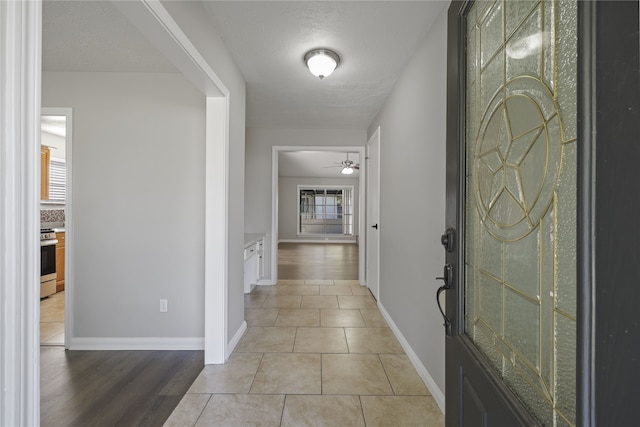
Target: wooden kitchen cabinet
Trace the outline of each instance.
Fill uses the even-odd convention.
[[[56,237],[58,241],[56,245],[56,272],[57,276],[56,287],[56,292],[64,291],[65,275],[65,232],[56,232]]]
[[[41,145],[41,200],[49,200],[49,175],[50,153],[50,148],[46,146]]]

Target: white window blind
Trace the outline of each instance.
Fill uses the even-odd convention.
[[[65,202],[66,198],[66,165],[64,160],[51,158],[50,162],[49,171],[49,200],[52,201]]]

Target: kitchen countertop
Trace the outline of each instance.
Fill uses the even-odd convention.
[[[246,233],[244,236],[244,244],[245,248],[255,243],[260,239],[265,237],[265,233]]]
[[[64,232],[65,230],[65,223],[61,221],[53,222],[49,222],[41,221],[40,226],[41,229],[51,229],[55,232]]]

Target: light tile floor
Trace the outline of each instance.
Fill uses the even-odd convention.
[[[225,365],[206,365],[164,426],[373,426],[444,426],[444,417],[378,309],[375,301],[366,288],[360,287],[357,281],[332,280],[283,280],[276,286],[257,287],[251,294],[245,296],[245,318],[249,328]]]
[[[40,300],[40,345],[47,345],[63,346],[65,344],[64,325],[64,291],[62,291]]]

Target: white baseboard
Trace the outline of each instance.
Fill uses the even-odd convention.
[[[82,337],[75,337],[70,339],[68,346],[69,350],[204,350],[204,337],[142,337],[126,338]]]
[[[378,302],[378,308],[385,319],[418,373],[441,410],[444,415],[445,412],[445,395],[435,382],[412,348],[388,313],[380,302]]]
[[[354,239],[335,239],[331,240],[319,239],[282,239],[277,241],[280,243],[349,243],[353,244],[358,242]]]
[[[244,334],[247,329],[247,325],[246,321],[243,321],[243,322],[238,330],[229,342],[227,348],[227,353],[225,356],[225,360],[229,358],[229,357],[236,347],[240,341]]]
[[[276,284],[270,279],[262,279],[260,280],[259,280],[257,285],[260,286],[272,286]]]

